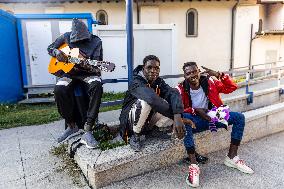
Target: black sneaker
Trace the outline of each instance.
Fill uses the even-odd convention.
[[[207,163],[208,159],[208,158],[197,153],[195,153],[196,160],[198,163],[199,164],[203,164]],[[189,156],[188,158],[187,156],[184,160],[185,163],[190,164]]]
[[[142,147],[140,139],[140,136],[136,133],[134,133],[130,138],[129,143],[131,148],[136,152],[140,152]]]

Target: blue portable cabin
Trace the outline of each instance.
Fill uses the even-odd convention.
[[[71,27],[72,19],[75,18],[82,19],[87,25],[90,31],[92,32],[92,24],[95,24],[96,22],[93,18],[91,13],[68,13],[66,14],[16,14],[18,31],[19,44],[21,57],[21,61],[23,86],[27,92],[26,95],[28,99],[30,94],[51,93],[56,82],[56,77],[48,73],[48,65],[51,57],[47,54],[47,50],[48,45],[54,41],[58,36],[68,31],[71,31]]]
[[[15,16],[4,11],[0,9],[0,34],[1,38],[0,45],[0,77],[1,75],[0,84],[0,103],[13,103],[19,101],[23,96],[22,78],[21,73],[20,57],[19,53],[17,33],[17,29],[16,18]]]

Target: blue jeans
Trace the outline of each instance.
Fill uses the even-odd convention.
[[[190,125],[185,125],[186,130],[186,134],[184,138],[184,144],[186,149],[188,150],[194,148],[195,145],[194,142],[193,134],[196,133],[204,131],[209,129],[209,122],[201,118],[200,116],[194,115],[187,113],[183,113],[183,117],[192,120],[195,124],[197,129],[193,129]],[[229,125],[233,125],[231,135],[231,143],[238,145],[242,139],[245,123],[245,118],[243,114],[238,112],[229,112],[230,116],[228,122]],[[216,125],[217,128],[223,128],[226,126],[223,124],[218,122]]]

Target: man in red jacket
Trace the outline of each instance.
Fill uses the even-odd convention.
[[[214,107],[219,107],[224,104],[220,98],[220,93],[228,94],[236,90],[237,86],[232,80],[228,74],[220,73],[204,67],[206,75],[201,75],[198,67],[195,62],[188,62],[183,65],[184,76],[185,80],[177,86],[177,88],[182,96],[184,107],[184,112],[183,117],[191,120],[196,124],[196,129],[193,129],[190,125],[186,125],[186,134],[184,139],[184,143],[190,162],[189,173],[186,179],[187,184],[193,187],[199,187],[199,177],[200,171],[196,161],[193,134],[194,133],[208,130],[211,119],[207,114],[208,110]],[[233,125],[231,136],[231,142],[228,155],[226,157],[224,163],[227,166],[238,169],[242,172],[249,174],[253,174],[253,170],[246,165],[243,160],[240,159],[237,154],[238,147],[240,144],[243,134],[245,123],[245,118],[243,114],[238,112],[229,112],[230,116],[228,122],[229,125]],[[225,128],[224,124],[219,122],[215,125],[219,128]],[[213,79],[214,77],[218,79]]]

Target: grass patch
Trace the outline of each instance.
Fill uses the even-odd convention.
[[[59,172],[65,172],[72,178],[73,184],[77,185],[79,187],[84,187],[85,185],[81,180],[81,173],[80,169],[74,160],[75,159],[70,158],[70,157],[68,154],[67,149],[68,145],[66,144],[61,144],[60,146],[54,147],[50,150],[50,153],[55,156],[62,160],[62,165],[58,167],[57,167],[56,171]]]
[[[108,101],[112,101],[122,99],[124,99],[125,95],[125,92],[116,93],[112,92],[107,92],[109,93],[103,93],[102,100],[104,102]]]
[[[58,114],[56,106],[53,104],[32,105],[16,104],[12,104],[8,105],[0,105],[0,129],[4,129],[21,126],[25,125],[29,125],[42,124],[49,123],[60,119],[60,115]]]
[[[24,104],[8,104],[4,105],[0,105],[0,130],[5,129],[22,126],[35,125],[44,124],[59,120],[61,117],[58,112],[55,104],[28,104],[30,105]],[[102,101],[112,101],[122,99],[124,98],[125,93],[104,93],[103,96]],[[100,112],[104,112],[114,110],[120,109],[122,105],[118,105],[114,106],[106,107],[100,109]]]
[[[80,167],[78,165],[73,158],[70,157],[67,150],[68,146],[66,143],[63,143],[58,146],[54,146],[50,151],[50,153],[58,158],[62,161],[62,164],[56,168],[57,173],[58,172],[63,172],[67,173],[68,176],[70,176],[74,184],[79,187],[84,187],[86,184],[82,182],[82,176]],[[110,139],[113,137],[108,133],[104,132],[104,130],[98,130],[100,131],[94,133],[94,137],[95,135],[97,139],[100,139],[100,146],[99,146],[101,150],[106,150],[121,146],[126,144],[123,142],[117,142],[112,144],[108,141],[106,141],[106,139]]]

